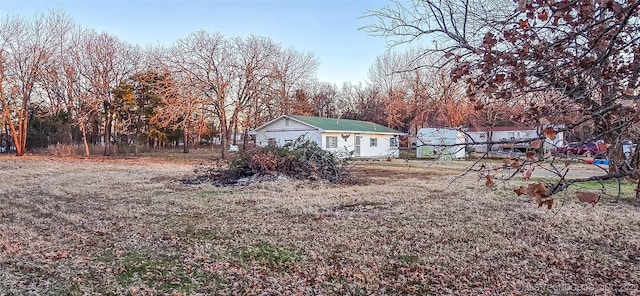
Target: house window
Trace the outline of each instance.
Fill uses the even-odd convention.
[[[285,126],[289,126],[289,120],[287,117],[285,120]]]
[[[326,136],[326,148],[337,148],[337,136]]]
[[[394,137],[390,138],[390,147],[398,147],[398,139]]]
[[[479,134],[479,138],[481,139],[485,139],[486,137],[487,136],[483,133],[481,134]]]
[[[371,138],[370,141],[370,147],[377,147],[377,138]]]
[[[276,139],[274,138],[268,138],[268,146],[276,146]]]

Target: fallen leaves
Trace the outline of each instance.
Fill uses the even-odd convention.
[[[548,11],[546,10],[543,11],[539,13],[538,12],[537,18],[543,21],[547,21],[549,17]]]
[[[532,151],[528,151],[527,153],[526,151],[526,160],[532,162],[537,162],[539,160],[537,156],[536,157],[536,153]]]
[[[69,253],[68,251],[60,250],[53,250],[55,251],[46,252],[42,255],[47,259],[54,260],[58,260],[62,259],[69,258]]]
[[[629,234],[640,233],[640,219],[635,205],[619,203],[604,215],[587,215],[582,207],[563,207],[560,214],[554,216],[546,214],[550,201],[535,206],[500,197],[493,188],[502,186],[503,175],[493,173],[493,166],[499,166],[506,177],[520,170],[502,167],[502,161],[485,163],[482,177],[463,179],[448,190],[440,191],[460,171],[443,173],[441,168],[415,168],[408,175],[404,166],[381,171],[377,165],[353,168],[375,181],[366,186],[296,186],[288,181],[230,190],[207,186],[185,189],[168,181],[150,182],[150,177],[159,174],[142,174],[159,168],[84,163],[86,179],[99,178],[103,181],[78,184],[87,187],[62,206],[55,188],[68,182],[69,169],[56,167],[49,171],[62,172],[40,180],[47,186],[33,185],[33,178],[24,180],[10,192],[16,192],[16,198],[2,202],[19,202],[19,207],[0,206],[0,217],[15,217],[0,222],[0,254],[6,267],[1,272],[0,294],[19,295],[48,295],[79,291],[98,291],[103,294],[168,295],[180,293],[187,295],[250,295],[264,293],[294,295],[307,292],[326,295],[369,294],[429,295],[536,294],[540,284],[551,294],[582,294],[589,295],[638,294],[639,272],[638,240]],[[268,258],[281,261],[283,253],[266,248],[250,254],[264,256],[267,262],[240,257],[262,241],[278,249],[292,250],[298,257],[281,269],[268,268]],[[360,203],[364,201],[384,202],[386,206],[354,211],[336,211],[338,205]],[[190,171],[191,166],[170,164],[165,175],[181,178]],[[34,175],[31,161],[20,160],[21,170],[12,165],[6,169]],[[52,261],[42,255],[57,250],[69,251],[69,258]],[[477,185],[483,186],[487,172],[495,184],[490,192],[477,192]],[[569,289],[563,277],[574,280],[579,275],[581,284]],[[57,217],[79,217],[85,228]],[[115,184],[127,184],[127,191],[114,191]],[[49,162],[33,161],[40,167],[50,167]],[[544,169],[528,162],[526,167],[533,166],[542,174]],[[606,248],[593,248],[595,242],[606,244]],[[537,286],[530,285],[532,278],[540,280]],[[57,213],[48,219],[42,213]],[[528,187],[525,183],[521,190],[526,195]],[[121,174],[125,168],[136,173]],[[559,208],[559,201],[554,200],[552,207]],[[258,203],[248,205],[249,197]],[[24,205],[37,205],[38,211]],[[449,171],[456,164],[446,164]]]
[[[516,168],[520,167],[520,164],[518,159],[514,159],[511,163],[511,167]]]

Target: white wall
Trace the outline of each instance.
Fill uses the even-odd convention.
[[[516,140],[534,139],[539,137],[537,130],[521,130],[517,131],[493,131],[491,140],[487,138],[487,132],[483,131],[473,132],[467,132],[468,136],[477,142],[484,142],[491,141],[496,142],[505,141],[509,141],[512,137]],[[556,136],[555,140],[546,139],[544,145],[544,150],[547,151],[554,149],[563,145],[564,141],[564,134],[560,131]],[[486,152],[487,148],[487,144],[480,144],[476,145],[468,145],[478,152]],[[500,149],[500,144],[494,144],[492,148],[495,151]],[[469,139],[468,142],[472,142]]]
[[[261,133],[256,133],[256,144],[259,146],[264,147],[268,145],[269,138],[274,138],[277,146],[284,146],[287,142],[296,140],[302,136],[308,140],[316,142],[320,142],[320,133],[316,130],[314,131],[268,131]]]
[[[274,138],[276,142],[276,145],[281,146],[285,145],[287,141],[294,141],[301,136],[305,136],[306,139],[320,143],[321,139],[320,132],[316,129],[307,125],[302,124],[294,120],[287,118],[280,118],[269,125],[261,129],[255,131],[256,141],[256,145],[263,147],[268,146],[268,138]]]
[[[352,133],[323,133],[322,138],[322,148],[326,150],[331,151],[340,155],[367,158],[385,158],[390,156],[395,158],[399,157],[399,147],[391,147],[391,138],[396,137],[393,135],[360,133],[357,134]],[[337,148],[332,148],[330,149],[326,148],[326,136],[333,136],[337,137]],[[360,135],[360,155],[355,155],[355,137]],[[377,139],[377,146],[371,146],[371,139]],[[350,135],[346,139],[341,136],[343,135]],[[397,139],[395,143],[399,143],[399,139]]]
[[[477,143],[481,143],[489,141],[489,139],[487,139],[487,133],[485,132],[468,132],[467,134],[469,138],[473,139],[471,140],[467,139],[467,143],[471,143],[475,142]],[[476,144],[474,145],[469,145],[468,147],[473,149],[474,151],[479,152],[486,152],[487,150],[487,144]]]

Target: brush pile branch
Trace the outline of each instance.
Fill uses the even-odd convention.
[[[227,169],[220,170],[208,169],[203,177],[211,179],[214,183],[222,185],[232,185],[242,183],[238,181],[248,178],[260,179],[283,176],[295,179],[308,180],[324,180],[333,183],[345,182],[349,176],[346,166],[348,161],[320,148],[316,143],[305,140],[299,139],[282,147],[260,147],[252,146],[238,153],[230,162]]]

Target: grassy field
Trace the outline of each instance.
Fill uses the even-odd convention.
[[[173,161],[171,157],[153,158],[65,158],[0,156],[0,295],[115,295],[423,295],[427,294],[484,295],[640,295],[640,215],[636,199],[625,196],[620,203],[610,203],[611,197],[592,208],[565,197],[551,210],[536,207],[527,197],[516,197],[508,186],[502,184],[490,189],[483,186],[483,180],[472,174],[459,178],[469,162],[441,163],[398,160],[391,162],[363,162],[352,167],[352,173],[361,181],[352,186],[285,180],[253,184],[242,187],[215,187],[209,184],[185,185],[179,180],[193,177],[195,165],[208,162],[206,157]]]

